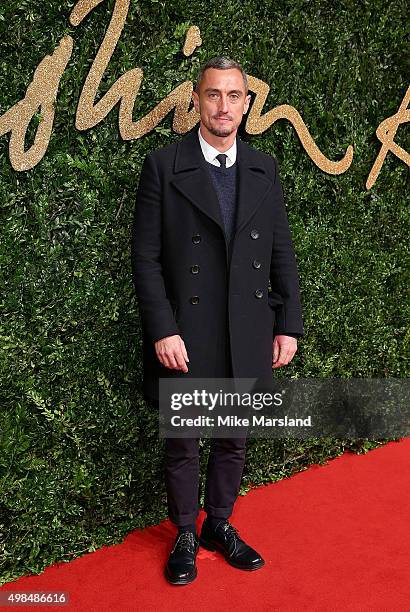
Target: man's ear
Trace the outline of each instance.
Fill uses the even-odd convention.
[[[249,109],[249,105],[250,105],[251,98],[250,94],[248,94],[245,99],[245,104],[246,108],[243,113],[244,114],[246,114]]]
[[[196,112],[199,112],[199,105],[198,94],[194,91],[193,91],[191,96],[193,101]]]

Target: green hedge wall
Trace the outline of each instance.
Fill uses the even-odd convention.
[[[59,89],[53,133],[45,158],[30,172],[14,172],[8,160],[8,135],[1,138],[0,212],[1,313],[0,326],[1,414],[0,491],[0,573],[2,583],[28,572],[38,572],[55,560],[68,560],[106,544],[119,541],[133,528],[156,523],[167,516],[162,473],[162,440],[158,439],[156,415],[147,411],[141,396],[141,328],[131,279],[130,234],[135,197],[142,161],[147,153],[181,137],[173,132],[170,115],[153,132],[138,140],[124,143],[118,133],[118,105],[103,123],[84,133],[74,128],[75,111],[83,82],[102,40],[115,2],[100,4],[77,29],[70,26],[67,18],[75,3],[27,0],[2,3],[0,10],[0,115],[22,98],[39,62],[54,49],[65,32],[75,38],[74,50]],[[330,176],[319,170],[305,153],[291,125],[281,120],[260,136],[243,136],[255,147],[277,156],[300,269],[306,336],[292,365],[274,375],[290,377],[406,377],[407,316],[404,289],[407,284],[408,243],[403,239],[408,220],[408,168],[390,153],[374,187],[367,191],[364,183],[380,148],[374,131],[381,121],[396,112],[408,85],[409,63],[406,0],[338,1],[270,0],[221,2],[132,0],[127,22],[100,89],[101,95],[127,70],[138,65],[145,72],[133,119],[141,118],[181,82],[195,77],[199,64],[211,56],[225,54],[241,61],[246,71],[272,86],[264,111],[286,102],[299,110],[321,150],[331,159],[340,159],[350,143],[355,150],[352,166],[344,175]],[[361,453],[386,441],[321,439],[305,441],[287,440],[250,440],[241,495],[252,485],[274,481],[349,450]],[[190,24],[199,26],[204,44],[188,59],[180,53]],[[408,128],[401,126],[395,141],[409,151]],[[38,118],[30,126],[26,147],[32,142]],[[202,441],[202,466],[207,459],[207,440]]]

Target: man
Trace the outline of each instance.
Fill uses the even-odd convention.
[[[144,160],[136,201],[132,243],[133,278],[139,303],[143,332],[144,391],[146,398],[158,406],[158,379],[162,377],[255,377],[262,385],[272,383],[272,369],[288,364],[297,350],[297,338],[303,334],[297,269],[278,172],[278,164],[274,158],[249,146],[238,137],[237,130],[250,104],[246,74],[238,62],[218,56],[210,60],[201,68],[193,94],[194,107],[200,116],[199,126],[180,140],[151,153]],[[195,523],[198,513],[198,491],[199,477],[198,438],[165,438],[165,479],[170,520],[178,527],[178,533],[166,566],[166,576],[171,584],[188,584],[197,576],[196,557],[199,545],[221,552],[232,566],[245,570],[255,570],[265,565],[262,557],[241,538],[238,531],[228,520],[238,493],[244,465],[246,438],[212,439],[206,477],[204,508],[207,514],[198,540]]]

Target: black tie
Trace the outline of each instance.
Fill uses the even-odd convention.
[[[222,153],[216,156],[216,158],[220,163],[220,167],[225,168],[226,168],[226,161],[227,155]]]

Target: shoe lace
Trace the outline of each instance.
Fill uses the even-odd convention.
[[[226,535],[230,539],[234,541],[237,539],[241,539],[240,538],[238,529],[228,522],[224,522],[220,527]]]
[[[194,534],[188,531],[186,532],[182,532],[178,536],[173,549],[172,552],[176,550],[186,550],[190,552],[194,552],[195,548]]]

